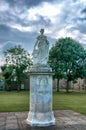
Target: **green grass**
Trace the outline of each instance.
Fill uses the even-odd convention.
[[[20,92],[13,91],[11,92],[0,92],[0,112],[7,112],[22,111],[28,111],[29,109],[29,92],[28,91],[24,91]]]
[[[63,92],[61,93],[62,92],[58,93],[54,92],[53,95],[53,110],[73,110],[77,112],[81,112],[79,113],[84,114],[86,115],[86,93],[82,93],[76,92],[78,93],[73,92],[69,93],[68,94]],[[7,112],[22,111],[28,111],[29,109],[29,93],[28,91],[24,91],[20,92],[13,91],[11,92],[0,92],[0,112]]]
[[[82,114],[85,114],[86,116],[86,93],[74,92],[70,93],[66,93],[62,92],[64,93],[54,93],[53,96],[53,109],[55,110],[59,109],[57,110],[72,110],[78,112]]]

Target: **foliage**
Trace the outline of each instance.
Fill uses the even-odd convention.
[[[67,79],[67,93],[69,88],[68,82],[72,80],[74,80],[80,77],[81,78],[83,78],[84,77],[86,73],[85,68],[86,70],[86,52],[79,42],[76,41],[71,38],[63,38],[59,39],[56,43],[51,49],[49,53],[49,63],[52,68],[54,72],[54,77],[58,78],[59,79],[63,78]]]
[[[0,67],[2,68],[1,69],[3,73],[3,77],[5,78],[5,83],[6,87],[5,85],[6,88],[4,89],[10,90],[12,86],[11,82],[12,84],[12,81],[11,81],[13,77],[12,74],[14,67],[11,65],[8,66],[4,65]]]
[[[0,75],[0,81],[4,81],[4,76],[2,75]]]
[[[10,49],[5,52],[5,58],[6,64],[3,66],[1,68],[3,72],[3,74],[5,77],[7,84],[10,84],[12,80],[15,80],[17,82],[18,86],[18,90],[20,89],[21,81],[26,78],[26,71],[29,70],[30,65],[32,64],[29,53],[23,48],[19,45],[17,46],[16,46]]]

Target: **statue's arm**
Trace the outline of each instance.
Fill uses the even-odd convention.
[[[38,40],[37,40],[34,46],[34,51],[38,45]]]
[[[39,41],[39,37],[38,35],[37,40],[34,46],[34,50],[37,46],[38,48]]]

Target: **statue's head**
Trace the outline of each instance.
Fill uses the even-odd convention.
[[[42,28],[40,31],[41,35],[42,34],[44,33],[44,29]]]

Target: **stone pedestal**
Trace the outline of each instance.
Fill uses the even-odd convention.
[[[26,118],[26,123],[32,126],[47,126],[54,125],[55,123],[54,114],[53,116],[52,107],[52,72],[50,68],[46,66],[39,66],[37,67],[38,66],[34,67],[30,70],[30,110],[28,116],[27,120]]]

